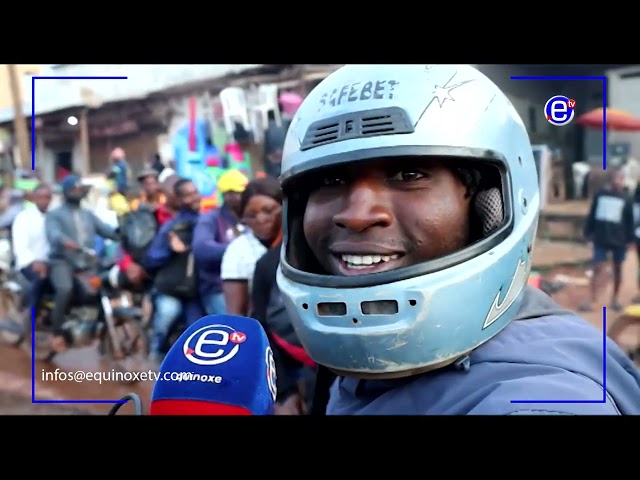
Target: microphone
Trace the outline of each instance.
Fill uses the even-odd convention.
[[[182,334],[170,349],[160,367],[158,380],[154,386],[149,411],[150,415],[273,415],[276,396],[276,381],[275,362],[267,335],[259,322],[251,318],[229,315],[209,315],[198,320]]]

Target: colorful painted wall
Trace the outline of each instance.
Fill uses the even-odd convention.
[[[219,176],[226,171],[232,169],[238,169],[252,179],[250,156],[242,151],[239,145],[231,138],[227,134],[223,126],[215,125],[212,133],[209,122],[201,119],[192,118],[190,122],[177,131],[172,141],[178,174],[184,177],[192,179],[203,197],[203,210],[208,210],[221,204],[222,199],[216,187]]]

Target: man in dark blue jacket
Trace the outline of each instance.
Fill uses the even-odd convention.
[[[175,216],[161,226],[153,241],[147,250],[144,266],[149,273],[155,276],[153,335],[150,347],[152,358],[156,359],[164,353],[167,347],[166,341],[172,327],[182,314],[189,325],[201,317],[203,313],[195,282],[192,283],[194,291],[186,292],[183,297],[163,290],[158,284],[164,270],[173,267],[177,256],[186,255],[186,262],[193,261],[188,259],[192,243],[190,238],[199,216],[201,197],[196,187],[192,181],[187,179],[180,179],[175,183],[174,191],[180,207]],[[182,271],[176,274],[175,283],[182,281],[186,273]],[[179,235],[184,230],[191,231],[186,238]]]
[[[640,372],[616,345],[578,316],[561,308],[542,292],[527,287],[540,207],[538,176],[526,127],[506,95],[478,70],[466,65],[352,65],[336,70],[307,96],[289,130],[283,155],[282,176],[286,216],[278,283],[297,336],[312,359],[339,378],[331,386],[328,402],[316,403],[314,410],[325,414],[494,415],[550,414],[571,415],[640,415]],[[319,371],[316,401],[328,387]]]
[[[239,234],[243,227],[239,225],[240,211],[240,197],[248,182],[247,177],[237,170],[229,170],[220,177],[217,183],[218,190],[223,196],[223,206],[201,215],[195,228],[193,244],[193,249],[199,283],[198,287],[203,306],[207,314],[226,314],[226,309],[220,276],[221,261],[228,244]]]
[[[82,184],[81,178],[75,175],[68,175],[62,182],[64,201],[60,206],[47,212],[45,219],[45,232],[50,246],[49,259],[49,281],[55,290],[54,305],[51,315],[53,334],[51,338],[52,347],[56,352],[61,353],[67,349],[63,326],[65,322],[65,315],[73,303],[74,283],[74,273],[89,268],[91,263],[82,249],[92,250],[96,248],[96,236],[118,241],[119,236],[116,230],[103,222],[90,210],[81,207],[81,203],[89,191],[89,187]]]

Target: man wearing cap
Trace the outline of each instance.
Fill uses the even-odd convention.
[[[55,304],[51,314],[53,330],[52,347],[56,352],[61,353],[67,349],[62,328],[66,313],[72,301],[74,277],[76,271],[87,266],[80,252],[81,248],[94,249],[96,235],[113,240],[118,240],[117,231],[104,223],[90,211],[80,206],[82,199],[88,194],[88,188],[82,185],[79,177],[72,174],[64,178],[61,185],[64,199],[63,204],[56,208],[47,212],[45,219],[45,231],[50,247],[49,257],[50,261],[49,275],[50,281],[55,291]]]
[[[199,291],[206,314],[221,314],[226,313],[226,309],[220,276],[221,261],[227,246],[243,229],[239,222],[240,214],[240,197],[248,182],[247,177],[237,170],[229,170],[220,176],[217,185],[218,191],[223,195],[223,203],[221,207],[200,215],[199,219],[196,225],[192,247],[198,272],[199,286]]]
[[[145,169],[137,176],[137,180],[139,183],[142,190],[141,197],[133,200],[130,205],[131,211],[137,210],[141,203],[147,204],[155,208],[165,203],[166,199],[161,190],[158,178],[159,175],[157,171],[153,169]]]

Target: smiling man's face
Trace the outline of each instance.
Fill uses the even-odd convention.
[[[434,159],[394,159],[377,160],[318,172],[318,181],[313,187],[304,215],[304,234],[311,249],[320,264],[330,275],[362,275],[410,266],[452,253],[465,247],[469,238],[469,199],[466,187],[458,176],[442,161]]]

